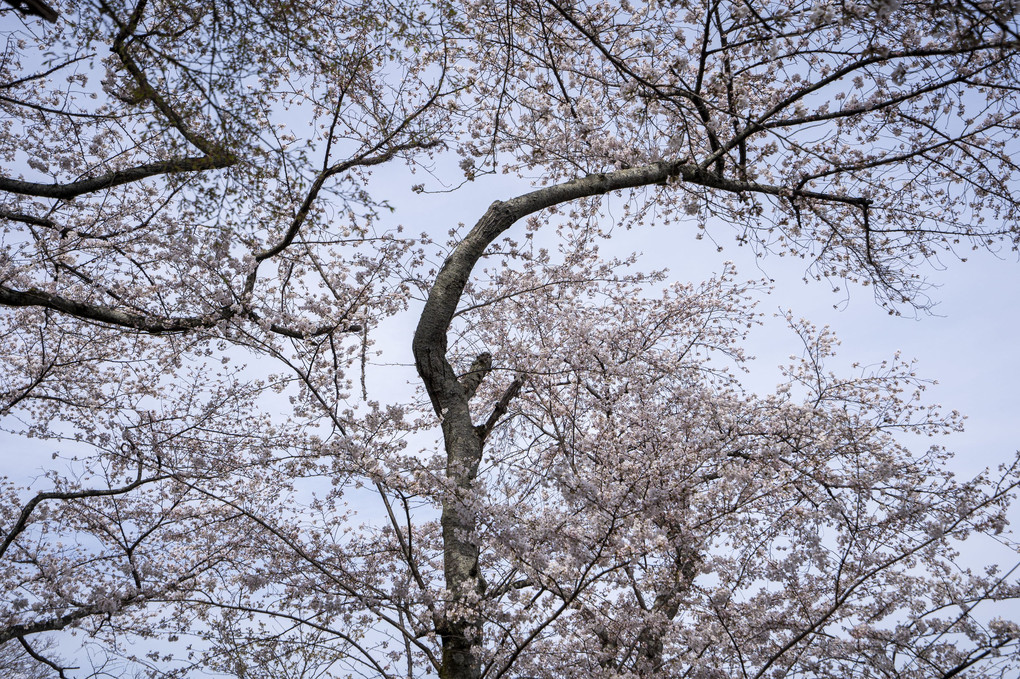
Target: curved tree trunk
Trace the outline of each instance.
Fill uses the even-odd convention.
[[[519,219],[548,207],[580,198],[632,187],[661,183],[683,171],[681,164],[656,163],[652,165],[585,177],[561,184],[540,189],[504,202],[494,202],[475,226],[456,247],[441,268],[431,289],[414,335],[413,350],[417,368],[441,422],[447,459],[445,473],[452,487],[443,502],[441,523],[444,545],[444,573],[451,600],[447,605],[453,610],[439,630],[443,645],[441,676],[445,679],[477,679],[481,674],[480,657],[472,651],[482,644],[482,621],[476,613],[478,599],[483,595],[484,583],[478,566],[479,548],[475,535],[477,523],[471,498],[486,435],[492,423],[475,427],[468,402],[490,365],[487,353],[478,357],[468,374],[459,380],[447,358],[447,332],[466,284],[475,265],[489,245]]]

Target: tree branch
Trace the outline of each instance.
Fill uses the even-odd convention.
[[[55,23],[60,14],[42,0],[3,0],[24,15],[30,15],[37,16],[49,22]]]
[[[90,489],[68,492],[41,492],[37,494],[25,504],[17,520],[8,533],[4,541],[0,546],[0,558],[17,537],[27,527],[29,518],[35,509],[41,502],[49,500],[71,500],[98,497],[106,497],[125,494],[143,485],[168,478],[167,476],[162,476],[143,478],[143,460],[139,456],[137,474],[134,481],[118,488]]]
[[[108,306],[87,304],[58,295],[35,289],[21,291],[0,285],[0,305],[15,307],[43,307],[64,313],[78,318],[136,330],[154,335],[175,334],[203,328],[210,328],[221,322],[242,316],[258,324],[262,319],[255,311],[223,306],[217,313],[205,316],[182,317],[178,318],[153,316],[122,311]],[[305,339],[335,332],[354,333],[363,331],[362,325],[356,323],[344,325],[326,324],[309,331],[301,331],[276,323],[270,323],[268,328],[271,332],[296,339]]]
[[[30,645],[25,637],[18,637],[18,640],[25,651],[36,661],[46,665],[57,672],[60,679],[66,679],[65,670],[69,670],[80,669],[77,667],[63,667],[52,661],[39,653]]]
[[[230,154],[218,153],[199,157],[191,157],[155,163],[144,164],[124,170],[113,171],[94,177],[63,184],[47,184],[23,181],[0,176],[0,190],[21,195],[68,200],[86,194],[156,176],[226,168],[236,163],[236,158]]]
[[[468,371],[460,379],[460,384],[464,388],[467,400],[470,400],[474,395],[478,387],[491,369],[492,365],[492,355],[488,352],[483,352],[476,357],[472,363]]]
[[[477,428],[480,438],[484,441],[488,436],[502,417],[507,413],[510,402],[517,396],[525,383],[525,379],[523,375],[518,375],[513,381],[500,398],[486,422]]]

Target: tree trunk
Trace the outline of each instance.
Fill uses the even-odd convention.
[[[445,679],[477,679],[481,673],[480,657],[473,651],[482,644],[482,625],[476,605],[485,587],[479,568],[479,547],[476,537],[477,520],[473,504],[473,486],[482,454],[486,426],[475,428],[468,403],[489,365],[487,355],[479,356],[469,375],[462,381],[456,375],[446,356],[448,345],[447,333],[467,281],[475,265],[490,244],[520,218],[557,204],[621,189],[663,182],[690,169],[679,163],[657,163],[648,166],[589,176],[536,190],[505,202],[494,202],[442,265],[430,292],[416,328],[412,346],[417,368],[441,423],[447,457],[446,475],[451,487],[442,502],[442,529],[444,544],[444,573],[449,596],[447,617],[439,631],[443,645],[441,676]]]
[[[445,679],[477,679],[480,675],[480,660],[471,650],[481,642],[481,624],[475,611],[483,587],[479,569],[479,548],[475,535],[477,524],[475,513],[471,507],[472,488],[482,453],[482,442],[472,425],[466,399],[463,400],[463,411],[451,417],[449,411],[444,419],[443,430],[447,454],[446,476],[455,485],[455,492],[448,494],[443,502],[441,522],[444,547],[444,574],[451,601],[447,604],[450,610],[444,627],[441,631],[443,646],[441,677]]]

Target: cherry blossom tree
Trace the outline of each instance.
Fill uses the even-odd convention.
[[[757,252],[804,256],[812,276],[867,284],[892,313],[929,304],[920,265],[932,258],[1018,245],[1018,23],[1012,3],[782,2],[339,1],[195,2],[104,0],[53,4],[52,23],[7,8],[0,76],[4,170],[0,177],[1,422],[7,447],[39,445],[55,455],[45,474],[0,485],[0,644],[63,676],[410,677],[1011,677],[1020,669],[1020,630],[998,607],[1020,594],[1011,563],[974,572],[957,564],[965,540],[990,536],[1009,545],[1006,511],[1020,478],[1016,461],[963,482],[946,470],[947,451],[916,440],[960,429],[961,416],[927,403],[912,364],[895,356],[879,366],[832,369],[833,335],[788,315],[797,353],[774,392],[758,397],[740,385],[763,282],[745,281],[730,267],[700,284],[681,283],[614,250],[612,228],[667,224],[693,237],[734,235]],[[400,229],[373,170],[396,166],[428,176],[415,191],[482,191],[486,174],[511,173],[533,181],[516,195],[496,195],[471,228],[449,224],[449,237]],[[396,360],[378,352],[395,332],[412,352],[418,391],[380,388],[375,373]],[[60,659],[74,634],[88,663]]]

